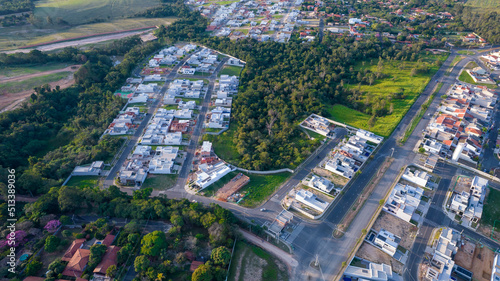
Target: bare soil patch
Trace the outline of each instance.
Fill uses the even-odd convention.
[[[470,271],[473,272],[474,280],[483,281],[487,281],[491,280],[491,272],[495,255],[493,251],[486,247],[481,248],[481,245],[476,245],[468,241],[464,244],[464,247],[460,248],[455,256],[455,260],[456,264],[461,266]]]
[[[12,110],[16,108],[27,98],[33,93],[33,90],[28,90],[15,93],[4,93],[0,95],[0,113],[3,112]],[[14,77],[10,77],[6,80],[1,80],[0,83],[11,82],[17,82],[26,80],[34,77],[47,75],[53,73],[61,72],[66,71],[75,72],[80,67],[78,66],[71,66],[61,69],[20,76]],[[54,88],[59,85],[61,89],[67,88],[74,84],[74,79],[73,75],[69,75],[69,76],[63,79],[56,81],[48,83],[52,88]]]
[[[380,231],[382,228],[392,233],[401,238],[399,245],[409,250],[413,243],[415,235],[417,231],[417,227],[412,224],[402,220],[392,215],[385,212],[381,212],[380,216],[376,220],[372,228],[377,231]]]
[[[393,258],[381,250],[374,246],[368,243],[364,242],[359,249],[356,254],[356,256],[372,262],[378,263],[382,263],[386,264],[391,265],[394,272],[401,274],[403,270],[403,264],[397,261]]]

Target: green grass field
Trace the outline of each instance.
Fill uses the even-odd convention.
[[[240,76],[241,70],[242,72],[242,67],[234,66],[225,66],[219,73],[219,77],[224,74],[234,76]]]
[[[92,187],[96,186],[100,177],[98,176],[72,176],[70,180],[68,181],[66,185],[68,186],[81,187]]]
[[[160,0],[40,0],[35,2],[36,6],[34,12],[35,16],[43,21],[49,16],[54,20],[61,18],[72,25],[76,25],[86,23],[92,20],[97,19],[106,21],[131,16],[137,13],[156,6],[160,5]]]
[[[71,72],[58,72],[60,73],[55,73],[47,75],[31,78],[27,80],[22,81],[10,82],[0,83],[0,95],[4,93],[17,93],[22,91],[31,90],[35,87],[37,87],[47,83],[58,81],[73,73]]]
[[[389,136],[400,121],[425,88],[432,76],[436,73],[440,66],[432,65],[429,73],[423,74],[418,74],[412,77],[410,74],[412,69],[417,65],[417,62],[384,61],[383,73],[386,74],[384,78],[376,80],[372,86],[366,85],[361,85],[360,90],[364,93],[361,103],[369,95],[372,100],[378,98],[385,98],[399,91],[403,87],[405,99],[393,99],[394,109],[392,114],[377,118],[375,125],[372,127],[368,127],[368,121],[371,116],[367,114],[346,107],[342,105],[335,105],[331,106],[327,109],[330,117],[339,122],[342,122],[355,127],[371,131],[384,137]],[[422,60],[425,62],[432,63],[438,60],[442,63],[447,57],[447,55],[426,55]],[[358,70],[367,68],[376,73],[378,60],[373,60],[372,64],[365,62],[365,67],[359,62],[354,68]],[[357,88],[357,85],[347,85],[348,88]],[[404,67],[400,69],[402,62]]]
[[[174,174],[170,175],[149,175],[144,182],[142,186],[142,188],[148,188],[150,187],[154,189],[162,190],[170,188],[174,186],[176,182],[178,176],[177,174]]]
[[[477,9],[474,9],[479,12],[481,11],[486,12],[492,11],[493,10],[500,11],[500,2],[497,0],[469,0],[466,2],[466,6],[469,6]]]
[[[44,43],[56,40],[62,40],[76,37],[92,35],[100,33],[111,32],[140,28],[159,25],[167,25],[173,22],[177,18],[173,17],[167,18],[132,18],[111,20],[106,22],[86,24],[68,28],[66,27],[47,27],[43,29],[34,28],[33,26],[13,27],[3,28],[0,34],[0,50],[5,50],[14,49],[28,45]]]
[[[267,252],[260,248],[241,241],[237,241],[232,258],[231,265],[229,269],[227,281],[244,281],[245,277],[259,272],[262,276],[253,276],[257,280],[270,280],[283,281],[289,279],[285,270],[281,270],[276,263],[276,258]],[[262,262],[263,259],[266,262]]]
[[[473,55],[476,53],[473,51],[461,50],[457,52],[458,54],[467,55]]]
[[[491,89],[496,89],[497,87],[497,85],[493,84],[487,84],[475,83],[471,76],[466,71],[462,71],[462,72],[459,77],[459,80],[463,82],[475,85],[485,86]]]
[[[12,77],[30,74],[34,74],[46,71],[54,70],[64,68],[70,65],[62,63],[48,63],[50,64],[36,65],[26,65],[22,67],[11,66],[1,67],[0,68],[0,77]]]
[[[233,142],[233,136],[236,131],[236,127],[235,122],[231,122],[228,130],[218,136],[212,135],[204,135],[203,140],[211,141],[213,144],[213,148],[216,155],[225,161],[231,164],[236,164],[240,153],[237,152],[236,146]]]
[[[500,191],[497,190],[490,187],[488,196],[485,201],[484,206],[483,212],[482,219],[481,218],[482,223],[487,224],[493,226],[495,220],[496,220],[500,221]],[[497,225],[498,227],[498,223],[497,221]]]
[[[291,173],[285,172],[281,173],[269,175],[265,175],[247,174],[250,178],[250,182],[241,189],[240,192],[248,191],[249,193],[242,202],[241,205],[247,207],[252,208],[256,207],[262,203],[272,195],[277,188],[291,176]]]

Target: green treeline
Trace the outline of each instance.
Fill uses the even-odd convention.
[[[32,0],[0,0],[0,15],[13,14],[11,13],[27,12],[32,11],[34,8],[34,4]]]
[[[0,166],[16,169],[18,192],[23,193],[39,194],[47,192],[49,188],[57,184],[71,172],[74,166],[110,156],[119,144],[119,139],[106,137],[99,140],[100,136],[124,104],[122,99],[113,95],[114,91],[121,86],[139,61],[159,48],[159,43],[141,44],[137,36],[118,43],[114,43],[105,50],[80,51],[71,47],[53,55],[47,55],[35,50],[24,56],[18,55],[0,56],[0,65],[14,63],[42,63],[52,61],[66,61],[83,63],[83,65],[75,74],[76,85],[66,89],[52,89],[47,85],[35,88],[35,92],[31,97],[29,104],[25,104],[20,108],[0,115]],[[120,65],[113,67],[112,62],[106,54],[123,54],[126,45],[129,49]]]

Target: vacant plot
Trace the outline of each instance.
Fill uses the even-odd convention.
[[[97,20],[106,21],[118,18],[122,18],[133,15],[144,10],[160,5],[160,1],[156,0],[41,0],[36,2],[36,6],[34,11],[35,17],[47,23],[45,18],[51,17],[55,23],[56,19],[60,18],[72,25],[76,25],[86,23],[93,20]]]
[[[387,254],[378,248],[364,241],[362,245],[356,254],[357,257],[370,261],[378,263],[383,263],[392,266],[393,271],[401,275],[403,269],[403,265]]]
[[[148,175],[142,186],[144,188],[149,188],[149,187],[154,189],[161,190],[167,189],[172,187],[175,185],[178,175],[176,174],[172,174],[170,175]]]
[[[283,263],[260,248],[238,240],[236,244],[232,259],[232,261],[227,280],[234,281],[261,281],[274,280],[283,281],[288,280],[286,269],[286,267]]]
[[[400,219],[396,217],[385,212],[381,212],[380,215],[375,222],[372,228],[377,231],[380,231],[382,228],[392,233],[401,238],[399,245],[409,250],[411,248],[417,229],[414,225]]]
[[[236,145],[233,143],[234,135],[236,132],[236,127],[235,122],[231,122],[228,130],[225,132],[217,136],[213,135],[204,135],[203,140],[211,141],[213,144],[213,148],[216,155],[225,161],[231,164],[236,164],[239,157],[239,153],[237,152]]]
[[[267,175],[245,174],[250,177],[250,182],[241,189],[240,192],[247,191],[249,194],[245,198],[241,204],[243,206],[252,208],[257,206],[266,200],[270,196],[272,195],[277,188],[291,176],[291,173],[286,172],[282,173]]]
[[[474,81],[470,75],[470,74],[465,71],[462,71],[459,77],[459,80],[463,82],[475,85],[485,86],[491,89],[496,89],[497,87],[497,85],[493,84],[486,84],[478,83],[474,82]]]
[[[473,51],[461,50],[457,52],[458,54],[467,55],[473,55],[476,53]]]
[[[467,240],[464,245],[465,246],[460,247],[455,257],[456,264],[468,270],[470,270],[473,274],[474,280],[481,281],[487,281],[491,280],[491,269],[493,265],[495,254],[494,252],[486,247],[482,248]]]
[[[407,61],[403,62],[399,61],[384,61],[382,73],[384,74],[384,78],[378,79],[371,85],[360,85],[359,90],[364,93],[359,103],[363,103],[368,100],[383,99],[390,97],[399,92],[403,89],[404,98],[398,99],[393,98],[391,102],[393,105],[393,112],[391,114],[377,118],[373,127],[368,126],[368,121],[371,116],[367,114],[339,105],[331,106],[327,109],[330,117],[339,122],[342,122],[355,127],[368,130],[385,137],[389,136],[400,121],[425,88],[431,78],[437,71],[442,63],[447,57],[447,55],[436,55],[431,54],[423,56],[422,61],[428,63],[430,67],[429,73],[421,74],[411,75],[412,69],[417,68],[418,62]],[[377,59],[370,62],[358,63],[355,67],[356,70],[369,70],[373,72],[377,72]],[[354,88],[358,89],[358,85],[347,85],[347,88]],[[385,105],[389,108],[390,104]],[[438,64],[434,63],[439,60]]]
[[[323,177],[327,179],[332,182],[335,186],[335,188],[341,189],[342,188],[349,182],[349,179],[333,173],[325,169],[318,167],[313,168],[313,172],[319,176]]]
[[[229,75],[234,76],[232,75],[239,76],[243,68],[238,66],[225,66],[219,73],[219,77],[222,75]]]
[[[233,178],[240,173],[237,171],[233,171],[229,173],[216,182],[206,188],[202,191],[205,196],[212,196],[221,188],[226,184],[229,183],[232,178]]]
[[[497,223],[497,228],[500,224],[500,191],[495,189],[490,188],[485,201],[484,206],[482,218],[482,223],[492,226],[493,226],[496,219]]]
[[[95,187],[98,183],[100,177],[98,176],[72,176],[70,180],[66,183],[66,186],[85,187]]]

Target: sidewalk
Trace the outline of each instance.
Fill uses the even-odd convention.
[[[280,259],[284,262],[289,266],[292,267],[296,267],[298,266],[298,262],[291,254],[287,253],[279,248],[266,241],[260,237],[257,236],[244,230],[240,229],[240,232],[246,240],[262,248],[271,253],[275,256]]]

